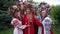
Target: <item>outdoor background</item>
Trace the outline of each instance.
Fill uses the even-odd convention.
[[[18,3],[17,0],[0,0],[0,34],[13,34],[13,28],[11,24],[10,24],[12,17],[8,15],[8,7],[12,5],[14,5]],[[54,34],[60,34],[60,5],[58,4],[59,5],[55,5],[51,4],[51,8],[50,15],[53,21],[54,21],[54,25],[52,25],[53,31],[54,29]],[[27,2],[31,2],[35,4],[36,4],[36,2],[32,0],[31,0]]]

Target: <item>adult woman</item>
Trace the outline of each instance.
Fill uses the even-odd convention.
[[[24,14],[25,6],[22,2],[21,2],[17,4],[18,9],[20,12],[19,11],[21,18],[23,14]]]
[[[14,27],[14,31],[13,34],[23,34],[23,29],[24,29],[28,26],[26,25],[22,25],[21,19],[20,19],[18,15],[19,9],[18,11],[17,6],[12,6],[12,9],[15,9],[11,11],[9,8],[10,12],[10,14],[13,18],[11,22],[11,23]]]
[[[52,23],[53,25],[51,18],[47,16],[47,14],[46,10],[43,10],[41,13],[41,17],[42,21],[41,19],[43,26],[42,31],[43,29],[42,34],[53,34],[53,32],[51,28]]]
[[[27,6],[26,10],[26,14],[24,14],[22,19],[23,23],[23,24],[27,25],[31,25],[29,27],[24,29],[24,34],[34,34],[34,24],[35,22],[38,26],[42,26],[41,22],[36,18],[34,14],[32,14],[32,13],[29,6]]]

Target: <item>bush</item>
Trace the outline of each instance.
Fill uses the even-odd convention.
[[[60,5],[56,6],[52,6],[51,12],[51,16],[54,21],[56,25],[60,24],[59,21],[60,23]]]
[[[7,29],[12,26],[11,25],[10,23],[11,21],[11,16],[6,15],[8,14],[8,10],[7,12],[9,6],[14,5],[17,3],[16,0],[0,0],[0,30],[3,29]]]
[[[10,24],[11,20],[11,16],[9,16],[7,15],[7,11],[4,11],[0,10],[0,29],[6,29],[10,27],[11,25]]]

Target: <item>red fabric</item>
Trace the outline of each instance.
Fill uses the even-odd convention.
[[[52,27],[50,30],[50,33],[53,34],[54,34],[53,31]]]
[[[14,27],[15,26],[19,24],[17,20],[14,20],[13,23]]]
[[[33,14],[32,17],[33,15],[33,20],[38,26],[42,26],[42,22],[41,24],[40,20],[38,20]]]
[[[39,20],[38,22],[38,18],[37,20],[33,14],[32,17],[33,15],[32,22],[29,22],[30,23],[30,27],[28,27],[25,29],[24,30],[24,34],[28,34],[29,29],[27,28],[30,28],[30,34],[34,34],[34,24],[35,22],[38,26],[42,26],[41,22]],[[27,24],[26,25],[28,24],[28,19],[26,14],[25,13],[22,19],[23,24]]]

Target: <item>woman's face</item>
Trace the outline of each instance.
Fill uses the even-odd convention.
[[[24,5],[21,5],[21,10],[24,10]]]
[[[46,15],[46,11],[45,11],[41,13],[42,17],[45,17]]]
[[[28,7],[26,10],[27,15],[28,14],[30,13],[30,9]]]
[[[45,8],[45,5],[41,5],[41,7]]]
[[[14,15],[14,17],[18,18],[18,12],[15,12]]]

